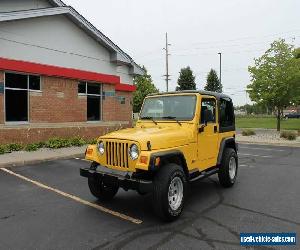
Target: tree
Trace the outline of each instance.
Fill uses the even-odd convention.
[[[220,94],[222,91],[222,86],[215,70],[213,69],[211,69],[207,76],[207,82],[205,87],[203,88],[207,91],[219,92]]]
[[[292,100],[293,103],[296,107],[296,105],[300,105],[300,48],[296,48],[298,49],[295,49],[294,54],[296,66],[297,72],[293,80],[291,81],[295,81],[297,85],[296,84],[297,88],[295,95],[295,96]]]
[[[254,66],[247,67],[251,77],[251,83],[247,86],[249,95],[252,101],[260,104],[264,104],[269,107],[277,110],[277,130],[280,131],[280,119],[283,108],[292,104],[292,101],[299,97],[299,83],[296,76],[299,72],[299,66],[297,66],[297,60],[294,55],[294,49],[293,45],[287,44],[284,39],[280,39],[273,42],[268,50],[258,59],[254,59]]]
[[[179,73],[179,77],[177,82],[178,86],[176,87],[176,91],[185,90],[194,90],[196,89],[195,76],[193,75],[193,71],[191,70],[189,66],[185,67],[187,68],[182,68]]]
[[[300,47],[296,49],[295,50],[295,57],[296,59],[300,59]]]
[[[136,76],[134,79],[134,85],[136,86],[136,90],[133,95],[133,112],[139,112],[140,110],[144,99],[148,94],[153,93],[159,92],[157,88],[155,86],[152,81],[151,75],[148,74],[146,69],[143,65],[143,68],[145,72],[145,74],[140,76]]]

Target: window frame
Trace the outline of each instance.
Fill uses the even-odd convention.
[[[41,93],[42,91],[42,76],[37,74],[30,74],[22,72],[10,71],[4,71],[4,101],[3,106],[4,124],[12,125],[17,124],[15,125],[22,124],[29,124],[30,120],[30,92],[37,92]],[[6,90],[21,91],[26,91],[27,93],[27,121],[7,121],[6,113],[7,115],[6,106]],[[17,88],[7,87],[6,84],[6,80],[7,74],[23,75],[24,76],[25,75],[27,79],[27,84],[26,89],[24,88]],[[29,77],[31,76],[39,76],[40,82],[40,89],[38,90],[30,89],[29,86]]]
[[[174,96],[193,96],[195,97],[195,101],[193,110],[193,114],[191,118],[189,119],[178,119],[178,121],[186,122],[195,120],[196,110],[197,106],[198,98],[196,94],[187,94],[181,95],[183,94],[180,94],[176,95],[157,95],[146,97],[143,102],[142,106],[139,113],[139,119],[142,120],[146,120],[141,117],[142,111],[143,110],[145,105],[145,101],[148,99],[155,98],[163,97]],[[158,122],[163,122],[167,121],[170,122],[174,122],[174,120],[172,119],[161,119],[158,117],[154,117],[155,121]]]
[[[99,116],[99,120],[88,120],[87,114],[86,117],[86,122],[88,123],[92,123],[99,122],[103,121],[103,84],[98,82],[84,81],[78,81],[77,86],[77,90],[78,96],[86,96],[87,99],[89,95],[90,96],[95,96],[100,98],[100,105],[99,110],[100,114]],[[87,93],[88,91],[88,84],[92,84],[99,85],[100,87],[100,93],[98,94],[91,94]],[[79,93],[79,85],[80,83],[84,83],[85,85],[85,93]],[[87,104],[86,106],[86,112],[87,110]]]
[[[199,124],[205,124],[202,121],[202,106],[203,102],[208,101],[214,101],[214,104],[215,102],[213,117],[214,115],[214,121],[210,121],[206,123],[212,124],[216,124],[218,122],[217,119],[217,107],[218,103],[216,99],[217,98],[212,97],[208,97],[204,96],[206,97],[202,97],[201,102],[200,111],[200,115]]]
[[[219,132],[225,132],[234,131],[235,129],[235,117],[233,104],[232,99],[228,98],[220,98],[218,101],[219,119]],[[226,103],[231,103],[232,113],[232,124],[228,126],[222,126],[221,115],[221,103],[222,101],[226,101]]]

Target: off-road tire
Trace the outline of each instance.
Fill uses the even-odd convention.
[[[182,168],[175,164],[170,163],[163,166],[155,176],[153,183],[153,206],[156,213],[162,220],[167,221],[173,221],[178,218],[181,214],[183,209],[186,189],[186,176]],[[182,196],[181,202],[178,208],[174,211],[169,203],[169,188],[172,180],[176,178],[178,180],[176,177],[180,178],[183,187]]]
[[[111,200],[117,193],[119,188],[119,184],[117,182],[113,183],[107,183],[105,184],[102,179],[103,178],[95,177],[92,177],[88,178],[88,184],[91,194],[95,196],[98,200],[105,201]],[[91,169],[95,169],[95,164],[93,163],[92,162]]]
[[[223,154],[220,168],[219,169],[218,175],[219,181],[222,186],[227,188],[233,186],[235,182],[237,177],[238,167],[238,158],[236,152],[233,148],[225,148]],[[234,177],[232,178],[230,175],[230,161],[234,159],[236,168]]]

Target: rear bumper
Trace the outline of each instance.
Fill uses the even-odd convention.
[[[86,168],[80,168],[80,175],[87,178],[106,178],[104,179],[110,178],[117,179],[119,183],[119,186],[125,189],[126,190],[130,189],[137,190],[141,192],[151,192],[152,190],[153,184],[152,180],[147,180],[136,177],[133,172],[127,172],[110,169],[107,168],[103,166],[99,165],[94,171],[94,169]]]

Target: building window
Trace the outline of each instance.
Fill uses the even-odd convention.
[[[87,96],[87,121],[97,121],[101,120],[101,116],[102,98],[102,85],[98,83],[83,82],[79,82],[78,85],[78,94],[85,95]]]
[[[81,94],[86,94],[86,82],[79,82],[78,87],[78,93]]]
[[[32,75],[27,76],[29,77],[29,89],[32,90],[36,90],[40,91],[41,90],[40,81],[40,76]]]
[[[29,90],[40,90],[41,88],[40,80],[40,76],[33,75],[29,75],[13,73],[5,73],[5,118],[6,122],[28,122],[28,113],[29,93],[28,95]]]

